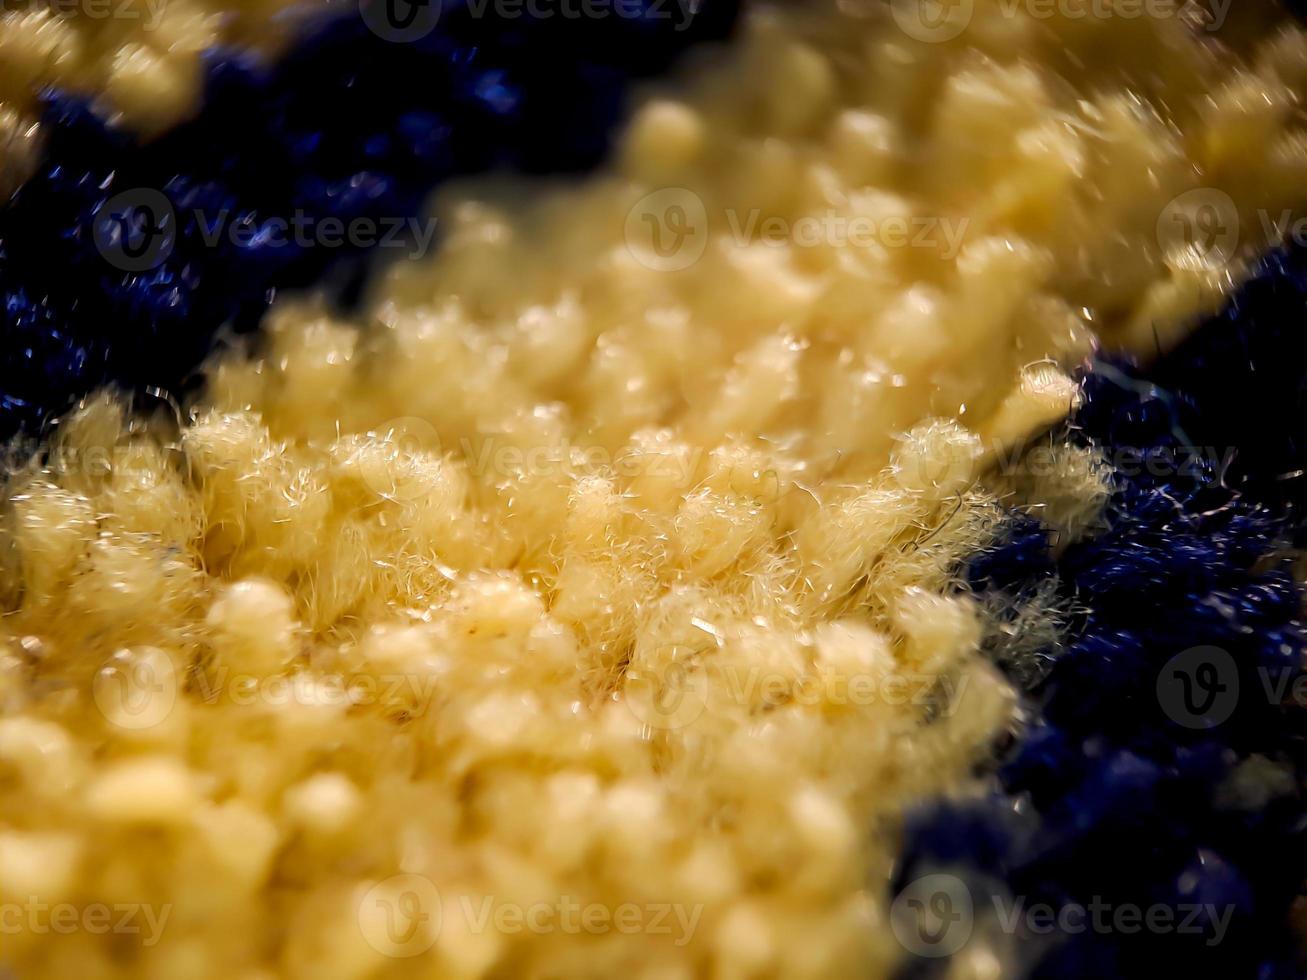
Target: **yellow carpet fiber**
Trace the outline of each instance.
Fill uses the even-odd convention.
[[[106,397],[63,426],[51,456],[12,478],[6,516],[0,696],[0,900],[47,925],[52,908],[130,910],[138,931],[27,929],[2,940],[21,977],[357,980],[388,977],[885,977],[901,954],[885,917],[895,818],[907,802],[957,786],[1014,716],[1011,690],[976,653],[981,613],[947,592],[951,564],[987,542],[998,509],[976,476],[1073,403],[1065,369],[1100,342],[1146,349],[1168,341],[1237,279],[1242,259],[1265,245],[1261,211],[1276,217],[1307,178],[1307,136],[1297,128],[1307,52],[1302,34],[1234,23],[1216,33],[1175,18],[1045,18],[983,0],[952,38],[921,37],[900,4],[755,8],[736,47],[640,103],[612,168],[580,186],[465,184],[436,201],[442,249],[394,267],[357,323],[333,320],[308,303],[279,305],[258,348],[227,350],[208,367],[209,388],[183,418],[130,419]],[[1089,518],[1103,486],[1092,461],[1071,453],[1043,474],[1066,526]],[[976,950],[950,976],[998,977],[1000,965]]]

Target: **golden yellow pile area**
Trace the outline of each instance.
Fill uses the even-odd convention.
[[[286,39],[287,9],[297,5],[307,10],[318,4],[301,0],[7,0],[0,8],[0,192],[11,190],[32,163],[40,128],[31,112],[36,95],[47,85],[92,97],[106,114],[122,121],[134,131],[151,133],[183,118],[195,108],[202,82],[201,54],[216,45],[225,43],[272,53]]]
[[[902,4],[754,7],[739,41],[640,101],[612,167],[578,187],[489,181],[455,189],[438,202],[440,250],[395,264],[356,323],[283,302],[254,349],[230,348],[208,367],[208,388],[182,419],[133,420],[101,398],[64,426],[50,453],[9,480],[0,708],[0,957],[22,977],[360,980],[389,977],[885,977],[903,954],[886,918],[896,819],[910,802],[960,786],[1014,716],[1013,694],[977,652],[981,614],[948,590],[954,563],[989,540],[1000,508],[976,477],[1075,400],[1063,369],[1101,340],[1145,349],[1172,337],[1237,278],[1239,265],[1307,178],[1307,140],[1297,126],[1307,47],[1299,32],[1230,23],[1222,33],[1180,18],[1038,17],[998,0],[971,4],[968,22],[916,25]],[[1103,482],[1091,459],[1071,452],[1056,473],[1059,519],[1071,528],[1101,502]],[[951,977],[1000,977],[1001,951],[973,942]]]

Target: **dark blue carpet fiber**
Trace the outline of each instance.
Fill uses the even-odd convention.
[[[417,37],[400,40],[380,34],[375,6],[319,25],[272,67],[217,53],[209,61],[204,105],[197,117],[147,145],[105,124],[81,102],[52,93],[45,114],[46,147],[39,170],[0,212],[0,437],[38,431],[91,390],[110,382],[132,392],[158,388],[177,394],[223,325],[250,330],[280,290],[322,285],[345,306],[358,298],[364,278],[364,246],[419,210],[428,193],[446,178],[497,169],[535,174],[582,172],[603,158],[633,79],[660,72],[694,43],[725,38],[736,17],[736,0],[706,0],[693,8],[646,0],[606,18],[499,16],[498,5],[450,0],[426,32],[414,6],[395,21]],[[345,240],[325,219],[350,224]]]
[[[1291,907],[1307,872],[1307,811],[1303,796],[1307,754],[1303,675],[1302,593],[1290,572],[1307,502],[1307,411],[1307,250],[1272,253],[1226,308],[1176,350],[1144,370],[1121,362],[1098,364],[1084,378],[1085,401],[1064,436],[1099,447],[1118,468],[1105,532],[1054,553],[1050,532],[1030,515],[1012,515],[1003,545],[975,559],[966,571],[970,589],[1021,598],[1051,579],[1073,613],[1064,646],[1043,670],[1023,672],[1032,721],[1005,751],[987,797],[933,803],[910,816],[897,890],[929,873],[948,872],[964,880],[978,912],[1021,898],[1026,907],[1181,910],[1169,926],[1165,910],[1150,929],[1100,910],[1097,927],[1030,930],[1023,919],[1007,919],[1026,976],[1047,979],[1180,976],[1269,979],[1301,975],[1289,921]],[[904,976],[937,976],[946,959],[913,954]]]

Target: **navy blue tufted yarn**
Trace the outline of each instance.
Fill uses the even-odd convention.
[[[649,0],[604,18],[503,16],[495,4],[450,0],[430,33],[405,43],[381,39],[357,12],[319,25],[273,67],[219,54],[210,58],[204,106],[198,117],[147,146],[107,126],[78,101],[52,94],[44,117],[48,140],[40,168],[0,213],[0,437],[37,429],[102,383],[178,391],[225,323],[243,331],[254,326],[278,290],[334,282],[337,300],[357,298],[366,248],[419,209],[429,191],[447,177],[499,168],[539,174],[581,171],[602,159],[632,80],[662,70],[692,44],[726,37],[735,19],[736,0],[708,0],[691,8]],[[348,241],[323,219],[352,223]]]
[[[1307,363],[1307,253],[1300,249],[1274,253],[1222,312],[1147,371],[1118,363],[1100,364],[1084,378],[1086,400],[1068,436],[1099,446],[1118,466],[1107,531],[1053,555],[1037,521],[1015,514],[1004,541],[966,570],[970,588],[1019,595],[1052,580],[1070,608],[1086,609],[1070,624],[1066,649],[1026,690],[1035,720],[1006,753],[987,797],[934,803],[910,815],[896,889],[934,871],[949,871],[967,881],[980,910],[1016,900],[1059,908],[1092,906],[1196,910],[1189,930],[1105,927],[1035,935],[1023,924],[1016,932],[1022,974],[1040,979],[1154,977],[1163,972],[1263,980],[1300,975],[1287,914],[1307,874],[1307,740],[1307,711],[1292,695],[1303,670],[1307,638],[1299,622],[1303,595],[1291,576],[1287,546],[1301,536],[1307,495],[1307,413],[1302,412]],[[938,976],[943,961],[909,956],[904,975]]]

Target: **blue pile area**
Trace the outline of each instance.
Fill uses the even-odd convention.
[[[964,879],[981,914],[999,897],[1063,907],[1169,907],[1195,917],[1189,927],[1123,928],[1101,913],[1102,928],[1014,931],[1024,975],[1041,979],[1188,976],[1269,979],[1302,975],[1288,918],[1307,871],[1307,811],[1303,794],[1307,763],[1307,687],[1293,688],[1303,673],[1307,637],[1299,621],[1303,595],[1292,576],[1290,546],[1301,541],[1307,490],[1307,412],[1303,412],[1307,371],[1307,250],[1273,253],[1222,313],[1147,371],[1123,363],[1099,365],[1084,378],[1086,399],[1067,436],[1100,447],[1118,469],[1106,532],[1053,555],[1049,532],[1029,515],[1014,515],[1005,545],[979,558],[967,569],[971,588],[1019,597],[1051,579],[1078,614],[1070,625],[1066,648],[1027,689],[1035,720],[1008,751],[985,798],[937,803],[910,816],[897,890],[928,873],[947,871]],[[905,976],[936,976],[945,960],[911,956]]]
[[[45,113],[46,149],[40,169],[0,212],[0,438],[38,429],[105,382],[140,391],[154,386],[177,394],[223,324],[250,330],[279,290],[326,283],[346,305],[359,296],[366,248],[419,210],[430,189],[449,177],[500,168],[529,173],[568,173],[590,168],[602,159],[632,80],[662,70],[692,44],[726,37],[736,17],[736,0],[710,0],[682,8],[667,0],[624,0],[605,17],[577,18],[544,2],[532,5],[533,14],[475,0],[428,7],[393,2],[389,12],[373,6],[319,25],[275,65],[267,68],[233,55],[215,55],[209,61],[204,106],[198,117],[148,145],[108,126],[79,101],[52,94]],[[434,25],[421,22],[424,10],[440,14]],[[345,236],[325,218],[351,224]],[[384,16],[396,16],[396,30],[386,30]]]

